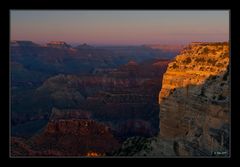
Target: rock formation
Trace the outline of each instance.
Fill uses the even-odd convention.
[[[176,53],[180,51],[184,48],[184,45],[180,45],[174,44],[176,45],[172,44],[173,45],[165,44],[155,44],[151,45],[145,45],[143,46],[148,47],[154,49],[159,49],[165,52],[176,52]]]
[[[13,47],[34,47],[41,46],[37,44],[32,42],[33,41],[24,41],[14,40],[10,42],[10,46]]]
[[[122,145],[119,149],[107,154],[107,155],[114,156],[133,156],[142,157],[146,156],[157,157],[163,156],[161,157],[172,156],[176,156],[176,155],[173,148],[173,142],[174,141],[161,139],[157,137],[150,138],[146,138],[137,136],[138,137],[132,137],[127,139]]]
[[[159,96],[160,112],[160,138],[175,140],[174,146],[176,149],[176,155],[214,155],[219,153],[225,155],[229,155],[230,104],[230,87],[229,64],[229,50],[228,43],[193,43],[186,48],[177,56],[173,62],[169,63],[167,70],[163,78],[162,88]]]
[[[35,144],[35,148],[36,150],[45,148],[50,150],[55,151],[61,152],[61,155],[83,156],[90,152],[95,152],[103,154],[112,150],[118,148],[119,144],[117,140],[112,135],[109,128],[105,125],[101,123],[97,122],[93,120],[83,119],[62,119],[58,120],[51,120],[41,134],[34,136],[33,140]]]
[[[137,64],[136,62],[124,65],[117,69],[102,71],[96,74],[82,75],[71,75],[61,74],[51,77],[44,81],[42,85],[35,90],[33,99],[38,104],[40,109],[36,110],[40,117],[45,112],[46,118],[37,117],[33,122],[39,118],[49,122],[36,131],[31,134],[32,138],[27,140],[17,139],[13,138],[12,144],[13,146],[13,155],[21,155],[21,148],[25,155],[32,155],[55,156],[59,155],[100,156],[119,148],[120,144],[128,137],[137,136],[151,137],[157,135],[159,128],[158,126],[159,122],[158,116],[159,112],[158,99],[158,93],[161,88],[161,78],[167,67],[169,60],[160,60],[162,59]],[[23,116],[17,113],[13,118],[15,124],[27,122],[32,117],[26,116],[26,120],[16,120]],[[47,107],[42,109],[43,105]],[[38,106],[34,104],[34,108]]]
[[[86,110],[91,112],[93,118],[106,122],[111,123],[110,127],[114,129],[118,135],[124,138],[135,135],[152,136],[158,132],[158,118],[159,110],[157,97],[161,87],[161,80],[160,78],[166,68],[168,60],[163,63],[157,62],[152,63],[151,68],[149,67],[148,73],[150,74],[138,72],[141,68],[136,64],[137,68],[131,71],[125,70],[129,68],[128,65],[123,67],[119,70],[109,71],[108,73],[102,74],[85,76],[65,75],[59,75],[52,77],[45,81],[43,85],[37,89],[37,96],[40,97],[42,96],[46,99],[44,95],[48,95],[49,101],[53,102],[53,106],[63,109],[64,108],[74,108]],[[136,78],[131,78],[133,74]],[[158,69],[158,73],[154,73],[157,71]]]
[[[111,131],[109,127],[104,124],[90,119],[89,113],[85,111],[75,110],[61,110],[54,108],[51,115],[50,119],[48,123],[40,132],[36,134],[32,137],[28,139],[13,137],[11,140],[12,150],[11,155],[14,156],[79,156],[102,156],[106,153],[118,148],[120,146],[117,140],[113,136]]]
[[[67,42],[61,41],[52,41],[46,44],[48,45],[46,46],[56,48],[67,49],[71,47],[71,46],[66,43]]]
[[[113,152],[111,155],[122,156],[153,156],[161,157],[172,156],[176,157],[181,156],[229,156],[230,138],[230,87],[229,50],[228,43],[203,43],[199,42],[191,44],[187,47],[169,64],[166,72],[163,78],[162,88],[159,95],[160,113],[160,132],[158,137],[147,138],[139,137],[134,137],[127,139],[119,150]]]

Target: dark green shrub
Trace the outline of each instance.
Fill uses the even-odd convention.
[[[206,47],[205,47],[202,52],[202,53],[207,54],[209,51],[210,50]]]
[[[216,55],[216,50],[214,50],[216,49],[212,50],[212,54]]]
[[[209,81],[216,80],[219,76],[214,75],[210,75],[208,79],[207,80]]]
[[[229,55],[229,54],[225,52],[226,53],[222,53],[220,56],[220,58],[224,58],[223,59],[228,57]]]
[[[227,98],[224,96],[222,96],[222,94],[218,96],[218,100],[225,100]]]
[[[213,76],[212,75],[211,80],[215,80],[217,77],[218,76]]]
[[[214,68],[210,68],[210,71],[213,72],[216,70]]]
[[[209,58],[207,62],[212,65],[214,66],[216,64],[217,60],[210,59]]]
[[[175,62],[172,67],[174,68],[172,69],[175,69],[179,67]]]
[[[184,61],[183,59],[183,63],[188,64],[192,62],[190,61],[192,61],[190,57],[186,58]]]
[[[226,81],[229,74],[229,66],[228,64],[227,71],[224,75],[223,78],[224,81]]]
[[[203,62],[207,61],[203,58],[197,58],[196,57],[195,62],[200,63],[198,62]]]
[[[205,89],[206,88],[202,87],[201,92],[199,95],[199,96],[206,97],[205,93]]]
[[[216,67],[217,66],[218,67],[222,67],[225,66],[221,63],[217,63]]]
[[[218,46],[217,51],[219,51],[223,49],[223,46]]]
[[[171,90],[170,93],[171,94],[173,94],[176,89],[177,88],[175,88]]]

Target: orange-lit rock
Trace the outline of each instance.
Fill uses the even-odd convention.
[[[70,45],[69,45],[63,41],[52,41],[48,43],[47,44],[48,47],[61,48],[66,48],[64,49],[70,48]]]
[[[91,157],[96,157],[103,156],[103,154],[95,152],[88,152],[86,156]]]
[[[53,118],[48,124],[42,133],[33,137],[32,140],[35,145],[35,148],[40,148],[38,149],[44,148],[53,152],[59,152],[63,155],[68,156],[81,156],[86,154],[89,152],[93,152],[92,156],[97,155],[97,156],[106,152],[108,152],[119,147],[119,143],[112,135],[109,128],[105,125],[96,121],[92,120],[82,119],[60,119],[54,120]]]
[[[198,149],[198,153],[202,152],[208,155],[216,151],[225,151],[228,155],[229,143],[230,109],[230,81],[228,65],[229,67],[229,48],[228,43],[193,43],[187,47],[177,56],[173,62],[169,63],[168,68],[163,78],[162,88],[159,95],[160,113],[160,138],[182,141],[174,143],[179,155],[193,155],[194,150]],[[194,147],[194,149],[189,149]]]

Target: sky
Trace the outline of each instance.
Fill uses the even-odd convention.
[[[71,44],[84,43],[95,45],[131,45],[154,44],[185,44],[196,41],[208,42],[223,41],[229,41],[229,11],[225,10],[171,10],[90,10],[10,10],[10,40],[30,40],[39,43],[45,43],[58,40],[64,41]]]

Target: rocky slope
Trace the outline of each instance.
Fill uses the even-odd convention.
[[[119,149],[109,153],[106,155],[113,156],[133,156],[142,157],[146,156],[157,157],[163,156],[161,157],[172,156],[176,156],[176,155],[173,148],[173,141],[169,140],[162,139],[157,137],[147,138],[136,136],[137,137],[132,137],[127,139],[122,145]]]
[[[61,152],[61,155],[84,156],[89,152],[96,152],[100,154],[103,154],[112,150],[118,148],[119,144],[117,140],[113,136],[110,131],[108,127],[101,123],[99,123],[93,120],[79,119],[61,119],[63,120],[50,121],[47,126],[43,133],[34,137],[33,141],[35,142],[36,148],[41,150],[44,148],[54,151],[58,151]]]
[[[96,119],[100,121],[107,122],[110,127],[114,129],[117,134],[123,138],[136,135],[151,136],[158,132],[158,116],[159,110],[157,97],[161,87],[161,81],[162,75],[167,66],[168,60],[159,60],[157,61],[150,62],[143,64],[138,64],[132,61],[116,70],[100,72],[97,74],[85,76],[67,75],[59,75],[52,77],[45,81],[43,85],[37,89],[36,96],[43,97],[54,103],[53,106],[63,109],[65,108],[70,109],[72,108],[90,111],[92,118]]]
[[[160,113],[160,132],[158,137],[145,139],[143,138],[130,138],[124,142],[121,148],[112,155],[158,156],[229,156],[230,130],[230,100],[229,49],[228,43],[192,43],[187,47],[177,56],[173,62],[169,63],[167,70],[163,78],[162,88],[159,95]]]
[[[48,45],[46,46],[56,48],[67,49],[71,47],[71,46],[66,43],[63,41],[52,41],[46,44]]]
[[[102,156],[106,153],[118,148],[120,146],[117,140],[113,136],[110,128],[102,123],[89,119],[90,117],[88,112],[79,110],[71,110],[67,111],[54,108],[48,123],[39,133],[28,139],[18,138],[14,137],[11,139],[12,151],[12,156],[52,156]]]
[[[54,106],[60,107],[61,109],[53,108],[51,116],[49,118],[49,122],[42,132],[35,136],[30,140],[26,140],[19,138],[12,138],[13,154],[18,155],[76,155],[95,156],[107,154],[121,156],[208,156],[212,155],[217,156],[229,156],[230,129],[230,89],[229,48],[228,43],[192,43],[187,47],[170,63],[167,61],[158,61],[139,64],[135,61],[131,61],[117,69],[111,70],[101,70],[101,67],[91,76],[59,75],[48,79],[42,86],[37,89],[36,95],[44,94],[43,99],[53,102]],[[157,116],[159,108],[158,101],[160,105],[160,131],[159,136],[150,138],[143,138],[156,135],[158,119]],[[126,140],[120,148],[117,138],[115,137],[120,136],[124,139],[133,136],[142,136],[140,137],[133,137]],[[161,81],[162,74],[166,69],[168,63],[168,68]],[[72,148],[72,145],[76,146],[81,149]],[[112,143],[111,147],[106,143]],[[110,152],[115,149],[118,151]],[[64,153],[63,150],[69,150]],[[45,147],[45,151],[41,150]],[[90,144],[85,142],[90,141]]]
[[[161,78],[167,67],[169,60],[152,60],[144,63],[139,63],[131,61],[117,69],[102,70],[98,70],[98,73],[86,75],[68,75],[60,74],[49,78],[39,87],[33,91],[33,96],[28,96],[30,99],[24,101],[29,103],[37,112],[34,117],[29,115],[24,116],[23,113],[14,114],[12,121],[15,125],[12,132],[19,137],[27,137],[34,135],[29,139],[17,138],[13,137],[12,144],[13,148],[12,153],[17,156],[24,155],[73,155],[96,156],[103,155],[113,150],[118,149],[120,145],[126,138],[134,136],[141,136],[150,137],[156,135],[159,130],[158,126],[159,122],[158,113],[159,115],[158,94],[161,88]],[[31,134],[25,135],[20,130],[26,130],[33,125],[27,124],[30,118],[33,124],[37,121],[48,121],[45,125],[40,122],[38,128],[32,128]],[[33,113],[33,109],[27,109]],[[83,126],[88,123],[90,126]],[[29,127],[24,126],[26,123]],[[62,150],[69,150],[65,152]]]
[[[132,85],[131,89],[139,90],[141,83],[145,90],[152,93],[152,88],[157,92],[161,82],[158,76],[166,70],[167,61],[156,62],[153,69],[150,65],[143,66],[140,64],[132,67],[124,66],[129,60],[133,60],[139,63],[144,60],[155,59],[168,56],[160,50],[156,52],[151,49],[145,49],[140,46],[138,47],[121,47],[117,48],[113,47],[95,47],[84,44],[74,48],[68,44],[62,41],[56,41],[48,43],[50,45],[40,45],[30,41],[11,41],[10,47],[11,59],[11,97],[12,121],[13,125],[25,123],[43,111],[46,111],[46,116],[53,107],[48,103],[52,100],[44,96],[37,96],[34,91],[49,79],[51,83],[57,80],[64,80],[61,74],[70,75],[82,75],[80,83],[80,90],[75,90],[70,82],[64,89],[60,89],[51,94],[54,103],[56,103],[57,107],[62,104],[68,107],[79,105],[85,97],[100,89],[125,90],[126,86]],[[148,78],[156,78],[147,80],[143,78],[143,73]],[[73,80],[75,79],[67,76],[65,80]],[[123,65],[122,70],[117,70],[120,65]],[[161,69],[161,63],[165,67]],[[51,76],[55,79],[50,80]],[[64,85],[62,84],[56,84],[55,86],[60,85]],[[135,79],[140,77],[144,79]],[[131,68],[131,72],[127,71]],[[162,69],[164,71],[158,71]]]
[[[176,151],[178,155],[207,155],[216,154],[218,151],[228,156],[229,148],[230,114],[230,87],[229,64],[229,50],[228,43],[193,43],[183,50],[176,58],[173,62],[169,64],[166,73],[164,74],[162,88],[159,96],[160,112],[160,138],[177,140],[175,142]]]
[[[63,41],[52,41],[43,46],[32,42],[33,41],[11,41],[10,47],[11,57],[11,62],[18,63],[22,64],[25,69],[32,71],[37,72],[43,75],[51,76],[57,73],[83,74],[87,74],[91,73],[94,69],[99,68],[115,68],[121,65],[126,64],[129,60],[133,59],[138,62],[142,62],[150,59],[165,58],[170,58],[173,53],[172,51],[164,52],[161,50],[155,50],[150,48],[146,49],[140,46],[136,47],[129,47],[125,46],[121,47],[96,47],[90,46],[86,44],[81,45],[75,48]]]

